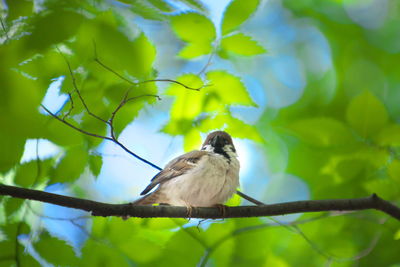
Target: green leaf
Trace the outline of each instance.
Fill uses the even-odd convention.
[[[25,139],[17,136],[13,136],[3,133],[0,132],[0,145],[1,149],[0,158],[0,172],[4,172],[7,171],[20,161],[21,156],[22,157],[24,149]],[[1,119],[0,117],[0,121],[1,123]]]
[[[215,27],[211,21],[206,17],[200,14],[191,12],[170,17],[171,19],[171,25],[173,30],[178,37],[184,41],[192,43],[211,43],[211,41],[215,39],[216,35]]]
[[[259,129],[265,127],[265,131],[259,130],[261,133],[265,142],[265,154],[268,164],[269,169],[274,173],[283,173],[286,171],[288,163],[288,145],[279,135],[277,130],[270,125],[263,125],[263,123],[259,123],[257,128]]]
[[[204,88],[199,91],[189,90],[177,84],[173,84],[167,89],[166,94],[176,96],[176,99],[170,111],[171,113],[171,118],[180,120],[185,119],[191,120],[202,112],[202,103],[204,96],[203,90]],[[198,88],[203,86],[203,82],[197,75],[191,74],[185,74],[176,79],[181,83],[187,86],[194,88]]]
[[[257,106],[250,97],[246,89],[245,85],[241,82],[240,78],[237,77],[224,71],[211,71],[206,74],[207,78],[209,81],[210,86],[206,87],[208,94],[215,93],[218,99],[219,105],[232,105],[232,104],[248,106]]]
[[[400,146],[400,125],[398,124],[392,124],[385,126],[378,134],[376,140],[380,145],[385,146]]]
[[[364,187],[367,191],[368,194],[376,193],[378,195],[383,197],[384,198],[389,199],[393,199],[397,197],[400,193],[400,189],[398,185],[398,181],[393,181],[392,179],[388,179],[380,178],[382,179],[377,179],[369,180],[364,183]]]
[[[394,239],[396,240],[400,240],[400,228],[399,231],[398,229],[394,235]]]
[[[33,2],[29,1],[14,1],[10,0],[12,1],[6,1],[7,3],[8,10],[7,19],[10,21],[16,19],[21,16],[28,16],[32,14],[33,10]],[[0,3],[0,11],[2,6]]]
[[[235,137],[252,140],[256,142],[262,143],[265,141],[264,140],[259,133],[256,128],[252,125],[247,124],[239,119],[226,115],[221,115],[216,117],[221,120],[226,122],[227,128],[226,126],[226,131],[233,135]]]
[[[16,174],[14,180],[15,183],[24,187],[29,187],[35,184],[35,183],[39,183],[43,181],[43,179],[47,177],[49,171],[53,163],[52,158],[47,160],[34,160],[21,164],[17,169]]]
[[[170,6],[168,1],[160,0],[148,0],[152,5],[163,11],[168,12],[172,11],[172,10],[171,6]]]
[[[124,221],[120,218],[106,219],[99,219],[97,218],[94,220],[93,233],[96,237],[107,238],[113,245],[115,247],[127,257],[137,263],[146,263],[160,256],[165,245],[173,233],[165,230],[165,229],[156,230],[155,228],[148,229],[140,224],[146,221],[142,220],[135,220],[131,219],[128,221]],[[132,251],[140,251],[140,253],[132,253]]]
[[[190,151],[195,149],[199,149],[197,148],[200,147],[202,141],[201,137],[200,132],[195,129],[192,129],[192,130],[185,134],[184,143],[184,150],[186,151]]]
[[[14,213],[20,210],[23,206],[25,200],[24,199],[14,198],[8,198],[5,202],[4,206],[4,210],[7,216],[13,215]]]
[[[365,92],[353,98],[349,105],[347,109],[347,120],[352,128],[360,135],[364,137],[370,137],[378,131],[387,123],[388,119],[388,115],[385,106],[381,103],[379,99],[374,96],[371,92],[365,90]]]
[[[45,138],[54,143],[61,146],[69,146],[82,145],[84,138],[83,134],[75,130],[63,123],[47,115],[43,120],[43,132],[41,137]],[[70,122],[72,120],[67,120]]]
[[[186,59],[190,59],[194,58],[211,53],[213,48],[212,47],[211,43],[207,42],[197,42],[195,43],[189,43],[179,52],[178,56],[179,56]]]
[[[96,49],[97,55],[101,62],[113,70],[122,74],[126,71],[131,75],[140,79],[145,79],[152,75],[152,67],[156,54],[156,49],[142,32],[137,36],[131,37],[128,33],[124,33],[119,30],[120,25],[111,12],[105,12],[89,22],[81,26],[77,36],[76,41],[71,44],[71,48],[75,51],[74,55],[78,64],[88,64],[89,69],[93,69],[94,75],[98,72],[102,75],[107,74],[108,71],[98,65],[93,63],[94,53],[94,42],[96,45]],[[111,76],[115,74],[109,73]],[[115,75],[114,79],[118,79]],[[98,90],[102,88],[102,87],[96,89]]]
[[[72,182],[78,178],[82,174],[87,163],[88,157],[88,152],[80,147],[74,147],[76,148],[71,148],[67,151],[65,155],[57,165],[52,173],[51,182],[54,183],[60,182],[58,183]]]
[[[208,10],[204,7],[204,3],[200,0],[182,0],[180,1],[191,7],[200,11],[204,11],[204,12]]]
[[[2,227],[3,232],[7,238],[0,241],[0,249],[2,258],[0,262],[1,266],[15,266],[15,260],[18,254],[18,258],[20,266],[26,266],[35,267],[40,265],[26,250],[24,246],[18,239],[19,235],[30,235],[30,228],[25,222],[13,223],[9,223]]]
[[[166,17],[163,13],[158,10],[153,6],[152,6],[148,3],[145,1],[132,0],[128,1],[125,1],[131,4],[130,10],[134,13],[146,19],[155,20],[164,20]],[[154,3],[158,3],[159,4],[163,2],[161,1],[160,1],[150,0]]]
[[[224,35],[234,30],[250,17],[254,13],[258,6],[260,1],[258,0],[233,0],[229,5],[225,11],[222,22],[222,34]]]
[[[47,261],[57,266],[74,266],[77,264],[78,260],[74,252],[73,248],[64,241],[59,239],[51,236],[46,232],[40,236],[40,241],[34,244],[35,249],[39,254],[42,257]]]
[[[343,145],[347,144],[353,140],[351,133],[346,126],[342,122],[332,118],[324,117],[313,117],[315,118],[310,118],[298,120],[292,123],[289,127],[292,130],[305,142],[311,145],[323,147],[327,147],[339,145]]]
[[[33,50],[42,51],[48,48],[49,46],[57,44],[71,37],[78,30],[80,25],[84,22],[84,17],[80,14],[76,12],[65,11],[61,10],[57,10],[55,11],[49,11],[45,16],[45,12],[43,12],[32,20],[31,25],[34,25],[32,33],[28,37],[26,41],[28,46]]]
[[[88,239],[85,243],[84,247],[82,249],[82,257],[79,261],[79,266],[85,267],[90,266],[97,266],[120,267],[127,267],[131,266],[127,257],[122,253],[113,247],[111,247],[107,244],[103,244],[103,242],[98,242],[92,239]]]
[[[233,117],[229,114],[219,114],[218,116],[212,117],[207,118],[201,121],[200,125],[198,127],[199,130],[203,132],[209,132],[216,129],[224,129],[228,132],[234,137],[253,140],[260,143],[265,142],[257,130],[253,125],[246,124],[246,123],[238,119]]]
[[[102,157],[98,155],[90,155],[89,158],[89,165],[90,169],[93,174],[93,175],[98,176],[100,173],[103,161],[102,162]]]
[[[232,239],[232,234],[235,230],[235,222],[231,220],[232,221],[225,221],[222,223],[214,223],[210,225],[210,226],[203,235],[206,239],[208,245],[211,247],[215,244],[219,244],[218,248],[214,250],[208,262],[213,262],[217,266],[230,266],[230,263],[235,244],[233,237]],[[234,195],[234,198],[241,198],[237,195]],[[218,243],[222,241],[223,239],[223,243]]]
[[[114,128],[117,135],[121,133],[129,123],[131,123],[134,119],[138,115],[140,110],[147,104],[151,104],[156,102],[157,98],[153,96],[157,93],[157,88],[155,83],[146,83],[136,86],[131,92],[128,97],[129,101],[116,113],[114,120]],[[116,107],[113,107],[113,111],[114,111]]]
[[[400,160],[398,160],[396,159],[391,162],[388,167],[388,173],[391,178],[398,183],[400,183]]]
[[[241,33],[239,33],[234,35],[228,36],[223,38],[221,42],[221,47],[229,52],[232,52],[236,54],[246,56],[250,56],[265,53],[266,51],[263,47],[258,44],[257,41],[252,40],[250,36],[245,35]]]
[[[194,227],[190,227],[173,233],[173,235],[165,245],[159,258],[158,264],[155,263],[151,266],[157,266],[167,262],[171,266],[195,266],[200,261],[204,248],[201,243],[196,240],[203,238],[198,234],[198,230]],[[182,244],[186,244],[183,247]]]
[[[352,146],[348,146],[350,150],[343,154],[335,155],[331,155],[328,161],[323,161],[325,165],[321,169],[321,173],[332,176],[335,183],[342,183],[346,182],[355,177],[362,179],[366,178],[363,176],[357,176],[364,171],[370,170],[375,172],[385,167],[389,159],[389,155],[386,151],[372,147],[362,148],[357,149]]]

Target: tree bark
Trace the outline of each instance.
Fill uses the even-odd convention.
[[[290,202],[267,205],[227,207],[224,211],[224,217],[219,208],[205,207],[194,208],[191,212],[191,218],[200,218],[207,219],[251,217],[272,216],[308,212],[337,211],[350,211],[372,209],[381,211],[400,221],[400,208],[374,194],[364,198],[342,199],[311,200]],[[134,206],[129,203],[125,204],[110,204],[84,199],[60,195],[37,190],[23,188],[19,187],[0,184],[0,195],[6,195],[17,198],[34,200],[57,205],[72,208],[83,210],[89,212],[94,216],[101,216],[105,217],[110,216],[135,217],[145,218],[150,217],[163,217],[186,218],[188,214],[187,207],[167,206]]]

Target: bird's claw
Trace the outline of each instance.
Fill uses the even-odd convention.
[[[190,220],[192,217],[193,209],[194,211],[195,207],[187,204],[186,207],[187,208],[186,217]]]

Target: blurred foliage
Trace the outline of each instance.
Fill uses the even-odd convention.
[[[75,126],[99,135],[108,134],[107,124],[88,113],[88,109],[103,120],[109,120],[127,92],[129,97],[160,94],[173,98],[169,121],[161,130],[167,134],[184,136],[184,150],[196,149],[201,141],[200,134],[216,129],[225,129],[235,137],[251,139],[264,149],[271,173],[289,173],[301,178],[308,184],[313,199],[362,197],[376,192],[385,199],[400,203],[400,84],[398,63],[400,59],[399,34],[400,8],[396,0],[385,1],[388,10],[384,21],[379,27],[367,28],[354,21],[345,9],[358,5],[360,1],[286,0],[281,4],[293,19],[305,19],[320,30],[328,41],[333,67],[322,76],[318,76],[310,69],[305,69],[307,82],[302,96],[297,102],[279,109],[267,107],[254,126],[234,116],[233,107],[257,107],[258,99],[252,99],[241,76],[225,69],[204,69],[199,73],[183,73],[178,77],[169,77],[195,90],[173,83],[163,93],[155,82],[144,82],[158,77],[153,61],[165,55],[156,54],[157,46],[134,21],[137,16],[167,25],[179,41],[180,51],[177,56],[192,63],[202,57],[239,64],[268,51],[242,28],[265,3],[257,0],[233,0],[226,8],[220,26],[213,22],[205,5],[199,0],[166,1],[162,0],[123,0],[110,2],[95,0],[73,1],[47,0],[43,1],[7,0],[0,3],[0,91],[0,181],[26,187],[41,189],[55,183],[74,183],[85,170],[99,176],[102,165],[102,157],[93,153],[103,140],[82,134],[49,116],[40,107],[50,84],[59,77],[64,77],[59,91],[68,100],[56,114]],[[347,214],[301,215],[298,226],[284,226],[258,218],[205,222],[197,228],[185,220],[165,219],[147,219],[91,218],[84,226],[74,222],[86,240],[81,247],[75,247],[37,226],[41,219],[23,200],[0,197],[0,266],[37,266],[43,264],[58,266],[217,266],[400,266],[398,222],[374,211]],[[46,139],[60,147],[64,153],[48,159],[38,159],[20,163],[27,139]],[[115,117],[114,124],[117,135],[136,118],[143,108],[156,103],[156,97],[140,97],[128,103]],[[306,50],[299,42],[295,48],[300,54]],[[236,206],[240,201],[235,197],[229,203]],[[181,12],[180,6],[186,6],[189,11]]]

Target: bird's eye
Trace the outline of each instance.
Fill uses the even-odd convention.
[[[229,144],[229,142],[226,138],[224,141],[225,146],[227,144]]]

